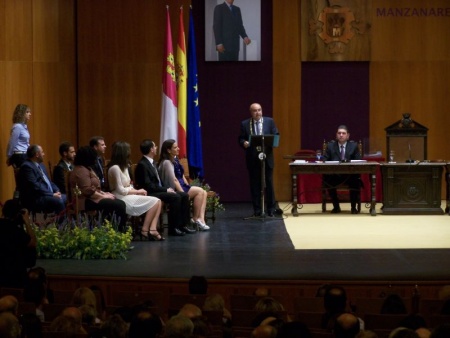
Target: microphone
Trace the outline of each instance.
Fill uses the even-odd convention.
[[[408,163],[413,163],[416,161],[412,160],[411,155],[411,147],[410,143],[408,143],[409,153],[409,159],[405,162]]]

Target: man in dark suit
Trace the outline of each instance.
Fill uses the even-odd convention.
[[[177,192],[171,188],[163,185],[160,179],[154,159],[157,152],[157,147],[153,141],[146,139],[141,142],[140,149],[143,156],[136,167],[135,174],[135,184],[137,188],[146,190],[148,195],[156,197],[169,205],[168,217],[169,227],[169,235],[176,236],[182,236],[186,234],[194,233],[195,231],[187,227],[190,221],[190,209],[189,194],[182,192]]]
[[[244,27],[240,8],[233,5],[234,0],[225,0],[224,4],[217,5],[214,10],[213,27],[216,45],[216,49],[219,54],[219,61],[238,61],[240,47],[239,44],[239,37],[241,37],[246,45],[250,44],[251,42],[247,35]]]
[[[100,181],[101,189],[104,191],[106,188],[106,179],[104,173],[104,167],[103,158],[105,153],[106,147],[104,139],[102,136],[95,136],[90,139],[89,145],[96,151],[97,155],[97,160],[94,167],[92,168],[98,177]]]
[[[43,164],[43,159],[45,154],[41,146],[37,145],[30,145],[27,150],[27,159],[21,166],[19,172],[19,182],[20,200],[23,206],[33,212],[43,212],[47,213],[54,212],[59,215],[65,209],[66,196],[60,192],[58,188],[49,178],[45,167]]]
[[[68,142],[63,142],[59,147],[59,153],[61,156],[61,158],[57,165],[53,169],[53,181],[60,190],[62,194],[67,194],[66,190],[65,177],[65,172],[73,170],[73,163],[76,154],[74,146]]]
[[[336,137],[336,141],[328,143],[324,156],[324,161],[343,161],[360,160],[361,158],[357,143],[349,140],[350,134],[346,125],[340,125],[337,130]],[[333,204],[333,208],[331,213],[340,213],[341,211],[337,194],[335,187],[345,182],[347,183],[350,189],[351,211],[352,214],[356,214],[359,212],[356,207],[356,206],[360,192],[361,185],[360,174],[343,174],[341,175],[324,175],[323,179],[326,187],[331,187],[327,189]]]
[[[240,146],[245,149],[246,163],[249,176],[251,193],[254,212],[254,216],[266,216],[262,214],[261,196],[262,190],[261,183],[262,179],[261,177],[262,173],[261,166],[262,161],[259,156],[263,157],[261,147],[250,146],[250,136],[259,135],[279,135],[278,130],[273,119],[269,117],[263,117],[261,105],[257,103],[253,103],[250,107],[251,118],[242,121],[240,130],[239,141]],[[265,161],[265,204],[267,216],[272,217],[275,211],[276,205],[273,184],[273,171],[274,165],[273,150],[272,146],[268,146],[263,150],[266,156]]]

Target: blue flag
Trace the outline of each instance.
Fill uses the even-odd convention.
[[[189,164],[189,172],[191,177],[196,178],[203,178],[204,176],[203,161],[200,114],[199,105],[199,100],[197,72],[196,49],[193,17],[191,7],[190,12],[190,16],[188,42],[188,67],[187,90],[187,143],[187,156]]]

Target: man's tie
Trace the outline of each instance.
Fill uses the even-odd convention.
[[[49,192],[53,193],[53,189],[51,184],[48,178],[45,174],[40,165],[38,165],[38,167],[43,177],[43,178],[47,185]]]
[[[234,16],[235,12],[234,11],[233,5],[230,5],[230,10],[233,16]]]
[[[261,134],[260,129],[260,121],[258,121],[260,120],[256,121],[255,129],[256,129],[255,131],[256,135],[260,135]]]
[[[68,170],[70,171],[74,170],[73,169],[72,165],[68,165]]]
[[[343,145],[341,145],[341,150],[340,152],[341,160],[345,160],[345,149]]]
[[[151,164],[154,169],[155,170],[158,181],[158,183],[160,187],[162,186],[158,171],[156,165],[155,167],[155,162],[153,162],[155,161],[151,162]]]

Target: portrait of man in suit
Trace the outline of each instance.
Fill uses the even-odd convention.
[[[205,33],[205,57],[206,61],[259,61],[261,53],[260,10],[261,12],[260,0],[253,0],[244,2],[237,0],[207,0],[205,3],[205,22],[206,26]]]

